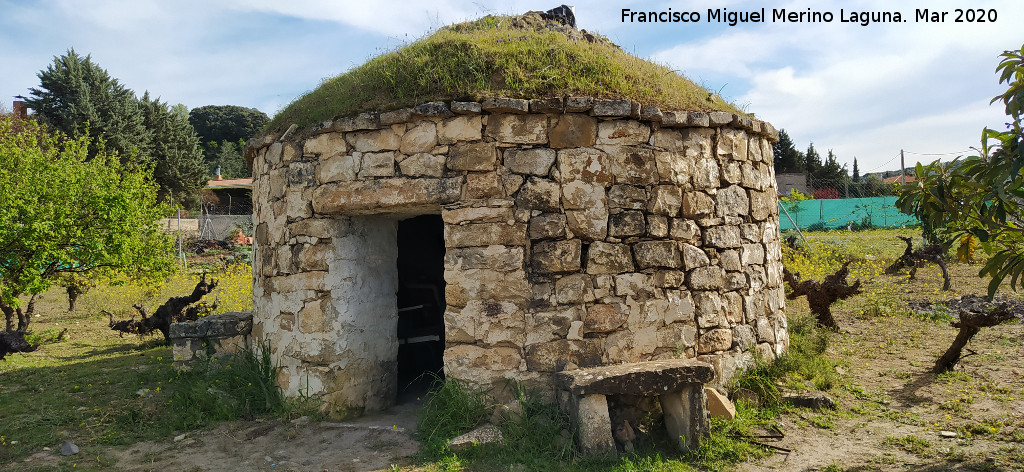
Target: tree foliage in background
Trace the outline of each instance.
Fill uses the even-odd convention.
[[[189,204],[197,202],[203,179],[197,172],[202,169],[202,156],[195,144],[199,142],[190,123],[187,110],[182,104],[171,107],[157,100],[150,100],[148,92],[141,99],[87,56],[80,56],[72,49],[62,56],[54,58],[53,63],[39,73],[40,87],[30,89],[31,97],[25,102],[50,128],[73,138],[89,137],[88,158],[93,158],[102,152],[119,156],[121,164],[152,164],[163,197],[173,197],[174,201]]]
[[[804,157],[802,153],[796,149],[792,140],[786,131],[783,129],[779,131],[779,138],[778,142],[774,144],[773,149],[775,173],[802,173],[804,170]]]
[[[170,249],[169,240],[159,229],[159,220],[169,209],[157,203],[157,187],[145,167],[122,163],[99,146],[90,160],[91,139],[84,136],[72,140],[58,133],[50,134],[33,121],[15,121],[10,117],[0,117],[0,267],[0,309],[5,315],[8,330],[13,328],[13,320],[23,294],[40,294],[67,274],[102,273],[110,274],[130,272],[134,276],[158,276],[171,265],[166,256]],[[27,329],[31,316],[19,316],[17,330]]]
[[[901,190],[897,204],[903,212],[917,216],[925,228],[948,244],[959,240],[958,256],[964,257],[975,240],[990,257],[978,275],[992,277],[988,290],[990,298],[1007,277],[1015,290],[1024,267],[1024,225],[1024,152],[1021,116],[1024,105],[1024,45],[1018,50],[1005,51],[996,69],[1000,83],[1007,83],[1007,92],[992,99],[992,103],[1003,101],[1009,121],[1004,132],[986,128],[982,132],[978,154],[943,164],[937,160],[927,165],[918,164],[915,169],[917,181],[906,185]]]
[[[148,149],[151,134],[144,125],[141,107],[133,92],[92,61],[90,55],[80,56],[72,48],[65,55],[53,58],[53,63],[39,73],[40,88],[31,88],[26,104],[53,129],[73,137],[89,136],[89,158],[94,157],[102,147],[106,152],[119,155],[123,163],[143,161],[146,156],[139,153]]]
[[[244,141],[255,135],[269,122],[268,116],[257,109],[231,105],[207,105],[190,110],[189,120],[199,136],[207,162],[208,175],[212,176],[216,174],[216,168],[221,166],[221,173],[226,178],[251,177],[251,172],[246,165],[241,153]]]
[[[152,142],[149,152],[154,164],[154,179],[161,184],[160,197],[181,203],[187,207],[192,207],[198,202],[199,191],[206,185],[206,175],[203,154],[199,145],[199,140],[188,120],[188,115],[180,110],[174,111],[165,103],[158,99],[151,99],[147,91],[141,100],[145,125],[157,139]]]

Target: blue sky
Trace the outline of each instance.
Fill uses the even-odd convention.
[[[918,160],[949,159],[977,144],[983,127],[1001,127],[1006,120],[1002,107],[988,101],[1003,90],[994,73],[1000,51],[1021,46],[1024,3],[1017,0],[969,2],[975,8],[996,10],[996,22],[955,23],[955,10],[968,2],[916,1],[616,1],[575,2],[578,27],[601,33],[634,55],[660,61],[778,127],[786,129],[802,151],[812,141],[822,154],[832,149],[841,162],[851,165],[856,155],[862,172],[899,169],[899,149],[906,149],[908,165]],[[9,110],[12,97],[38,85],[36,74],[69,48],[88,55],[139,95],[146,90],[170,103],[182,103],[189,107],[230,104],[257,108],[271,115],[321,82],[386,51],[423,36],[442,25],[483,16],[549,9],[558,4],[538,1],[440,0],[430,2],[293,0],[0,0],[0,90],[3,106]],[[623,8],[640,11],[697,11],[702,22],[659,24],[622,22]],[[731,25],[707,21],[708,8],[743,12],[766,10],[768,22]],[[841,12],[899,11],[906,22],[863,25],[839,22]],[[832,23],[772,23],[772,9],[804,12],[808,8],[835,16]],[[914,22],[915,10],[950,11],[943,23]]]

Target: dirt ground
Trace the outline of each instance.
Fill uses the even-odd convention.
[[[109,448],[108,453],[116,458],[116,470],[138,472],[204,471],[208,472],[261,471],[359,472],[400,470],[415,470],[409,467],[411,457],[420,447],[411,436],[416,424],[419,405],[411,403],[393,408],[389,411],[350,422],[311,422],[306,418],[285,422],[275,419],[260,421],[238,421],[224,423],[212,430],[180,435],[172,440],[140,442],[128,447]],[[56,452],[40,452],[15,465],[27,469],[56,465],[63,458]]]
[[[956,332],[945,320],[899,313],[881,314],[864,309],[872,297],[862,297],[840,306],[835,315],[843,330],[833,337],[828,356],[838,361],[843,383],[830,392],[840,405],[836,412],[799,410],[778,419],[784,439],[759,441],[785,450],[764,459],[740,464],[737,468],[744,471],[959,470],[1000,471],[1024,470],[1024,324],[1019,320],[983,330],[968,347],[972,350],[953,373],[937,376],[929,372],[936,358],[949,346]],[[412,437],[418,404],[412,403],[349,423],[266,420],[225,423],[210,431],[188,433],[173,439],[107,448],[104,454],[115,459],[117,471],[336,471],[423,470],[413,457],[419,446]],[[4,470],[26,470],[68,463],[55,450],[37,453]],[[976,275],[976,267],[955,267],[954,280],[965,280]],[[934,299],[955,297],[975,290],[935,293]],[[807,309],[804,301],[789,302],[791,314]],[[937,274],[920,274],[932,286],[939,286]],[[901,279],[875,281],[902,290]]]

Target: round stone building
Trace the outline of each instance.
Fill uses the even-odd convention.
[[[278,383],[288,394],[320,396],[333,415],[344,416],[387,407],[427,372],[483,386],[507,387],[509,380],[551,390],[554,373],[570,369],[676,358],[696,358],[714,366],[716,385],[721,385],[757,356],[771,360],[788,346],[772,147],[778,135],[771,125],[730,109],[716,109],[713,95],[702,106],[679,110],[644,102],[641,96],[598,97],[564,91],[532,97],[462,96],[337,116],[306,126],[293,125],[250,141],[246,154],[252,163],[255,236],[253,336],[267,345],[280,368]]]

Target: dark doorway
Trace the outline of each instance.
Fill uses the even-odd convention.
[[[443,377],[444,324],[443,317],[445,308],[444,291],[444,259],[445,253],[442,218],[438,215],[424,215],[399,221],[397,238],[398,252],[397,262],[399,282],[397,296],[398,317],[397,334],[399,344],[397,357],[398,403],[414,400],[426,393],[434,379]]]

